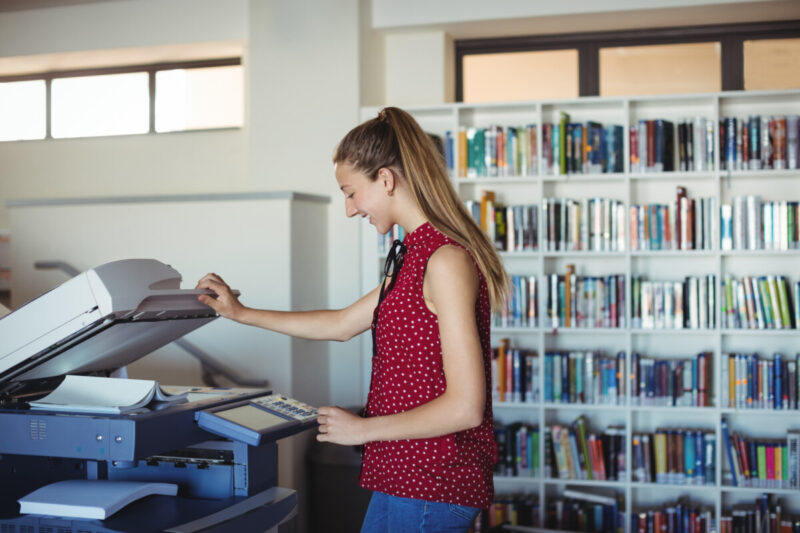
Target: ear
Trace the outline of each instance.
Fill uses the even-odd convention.
[[[378,170],[378,178],[389,196],[392,196],[394,193],[396,185],[396,177],[394,173],[391,169],[385,167]]]

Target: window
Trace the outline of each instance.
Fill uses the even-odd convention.
[[[0,83],[0,141],[6,141],[36,139],[43,139],[46,134],[46,86],[43,80],[24,81]]]
[[[506,101],[555,98],[570,98],[578,96],[578,53],[576,49],[468,55],[464,58],[463,71],[463,102]]]
[[[719,41],[718,42],[694,43],[603,48],[599,49],[599,95],[604,96],[641,95],[712,92],[721,90],[721,49]]]
[[[771,39],[749,40],[744,41],[743,51],[744,55],[744,88],[747,90],[800,88],[800,38],[791,38],[789,39]]]
[[[241,66],[164,70],[156,73],[156,96],[155,113],[156,117],[155,132],[161,132],[241,126],[243,122],[244,106],[243,98],[231,98],[231,95],[244,95],[243,74]]]
[[[569,50],[577,51],[578,96],[685,93],[761,89],[800,88],[800,20],[738,24],[668,28],[647,28],[638,30],[484,39],[456,40],[456,101],[493,101],[509,99],[510,95],[529,94],[523,98],[546,98],[539,91],[546,93],[555,76],[560,84],[571,66],[562,72],[560,63],[554,76],[525,72],[539,67],[526,65],[522,60],[516,61],[516,75],[508,75],[508,56],[523,58],[526,53],[537,54],[554,53]],[[475,81],[474,62],[479,62],[484,79]],[[501,81],[492,81],[492,75]]]
[[[51,101],[52,113],[52,137],[57,138],[102,136],[128,134],[147,133],[149,129],[148,119],[149,111],[148,77],[146,71],[137,73],[59,78],[53,80]]]
[[[168,132],[204,129],[239,127],[243,126],[244,92],[243,74],[240,58],[220,59],[56,72],[43,74],[0,77],[0,141],[54,138],[68,138]]]

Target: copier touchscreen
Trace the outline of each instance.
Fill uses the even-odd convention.
[[[285,424],[288,420],[277,415],[267,412],[252,405],[246,405],[232,409],[218,412],[215,415],[230,421],[253,430],[261,432],[278,425]]]

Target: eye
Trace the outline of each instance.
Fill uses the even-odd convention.
[[[346,196],[347,200],[348,199],[354,198],[353,197],[355,193],[353,192]]]

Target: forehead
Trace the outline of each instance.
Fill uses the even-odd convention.
[[[348,187],[354,187],[364,183],[364,182],[368,181],[364,174],[356,170],[348,163],[336,163],[334,166],[335,175],[340,188]]]

